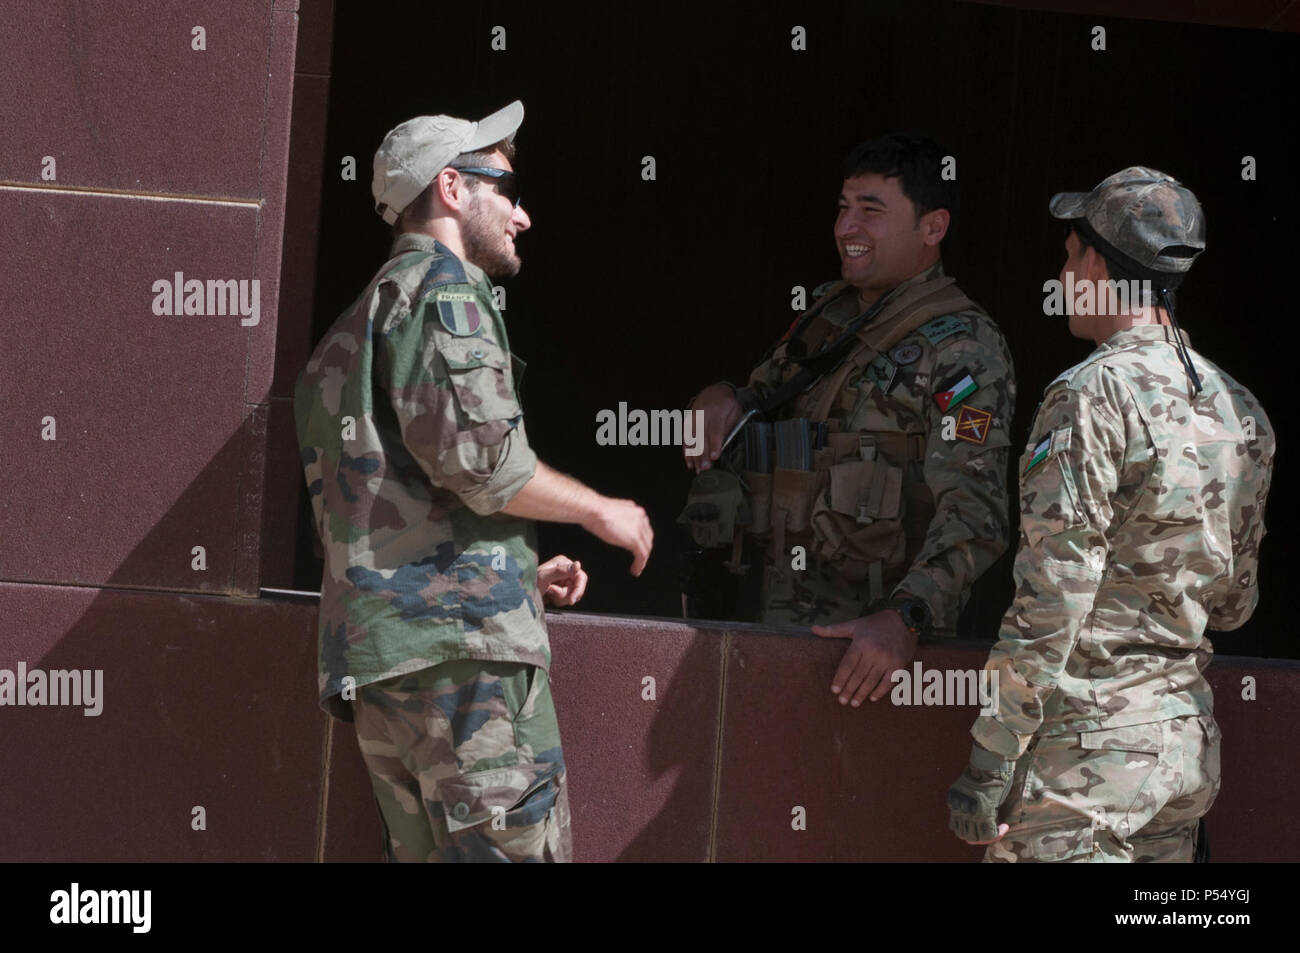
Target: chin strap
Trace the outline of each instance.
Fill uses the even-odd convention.
[[[1187,351],[1176,317],[1173,305],[1172,297],[1168,289],[1160,288],[1159,295],[1162,306],[1168,314],[1176,336],[1176,346],[1181,360],[1186,368],[1193,390],[1193,396],[1199,395],[1202,390],[1202,385]]]

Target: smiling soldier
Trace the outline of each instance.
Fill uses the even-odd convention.
[[[606,498],[539,462],[527,441],[504,321],[494,305],[489,277],[511,277],[521,269],[514,239],[532,224],[519,201],[512,140],[524,114],[517,101],[477,123],[446,116],[418,117],[392,129],[375,155],[373,190],[377,210],[397,235],[388,262],[320,342],[297,384],[295,407],[299,441],[317,527],[326,548],[319,626],[320,701],[325,710],[354,724],[386,829],[388,859],[402,861],[567,860],[571,851],[565,773],[548,674],[550,652],[541,599],[569,606],[582,597],[588,578],[579,564],[561,556],[538,566],[534,519],[577,523],[604,541],[632,552],[634,576],[646,565],[653,537],[646,514],[634,501]]]
[[[690,468],[706,472],[719,458],[725,439],[749,411],[771,420],[786,440],[785,460],[743,474],[750,496],[750,530],[765,548],[761,621],[810,624],[817,635],[853,640],[830,685],[843,705],[881,698],[890,689],[890,674],[911,661],[920,634],[953,635],[973,582],[1005,550],[1009,538],[1006,479],[1015,388],[1011,356],[997,324],[958,289],[942,268],[940,246],[957,212],[956,182],[944,175],[945,152],[931,140],[896,133],[862,143],[845,161],[834,236],[841,263],[841,280],[818,287],[815,302],[751,373],[748,387],[715,384],[698,394],[692,405],[704,411],[705,454],[686,460]],[[789,443],[803,444],[802,460],[791,466]],[[809,557],[801,568],[796,545]]]

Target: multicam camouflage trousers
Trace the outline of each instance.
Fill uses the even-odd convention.
[[[457,660],[359,688],[353,706],[357,734],[386,830],[386,850],[389,861],[475,862],[568,861],[571,857],[569,809],[558,727],[546,671],[526,663]]]
[[[1220,787],[1220,732],[1212,716],[1185,716],[1161,722],[1037,738],[1019,760],[1011,793],[999,813],[999,821],[1011,825],[1003,839],[987,847],[984,862],[1191,862],[1195,851],[1198,821],[1212,806]]]

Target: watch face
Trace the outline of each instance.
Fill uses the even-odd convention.
[[[928,624],[930,615],[929,608],[925,603],[918,601],[908,601],[903,608],[904,618],[908,625],[917,628],[923,628]]]

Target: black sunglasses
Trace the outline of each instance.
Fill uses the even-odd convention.
[[[515,207],[519,207],[520,203],[518,176],[516,172],[502,169],[487,167],[454,167],[458,172],[492,178],[497,192],[511,202]]]

